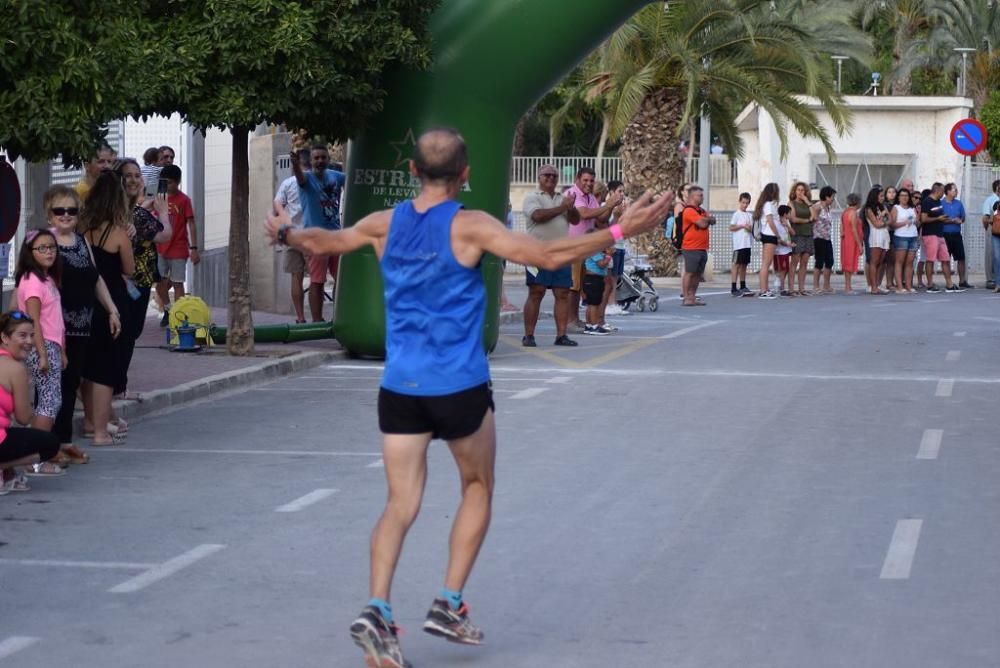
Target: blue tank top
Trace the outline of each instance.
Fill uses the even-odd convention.
[[[466,390],[489,381],[489,369],[482,338],[485,309],[485,289],[479,269],[462,266],[453,255],[451,244],[452,221],[463,205],[454,201],[443,202],[422,213],[416,211],[408,199],[395,207],[380,267],[383,279],[386,310],[386,360],[382,387],[398,393],[420,396],[439,396]]]

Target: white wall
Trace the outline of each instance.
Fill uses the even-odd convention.
[[[225,247],[228,243],[231,203],[231,169],[232,141],[230,132],[213,129],[207,132],[205,139],[205,167],[204,171],[205,187],[205,236],[204,245],[205,249]]]
[[[935,182],[957,181],[961,175],[962,158],[950,145],[950,132],[954,123],[969,116],[972,101],[964,98],[872,97],[848,96],[844,98],[853,111],[853,127],[844,137],[838,136],[829,115],[814,102],[810,104],[828,133],[836,153],[844,158],[840,162],[849,163],[864,155],[877,162],[906,163],[912,158],[910,174],[920,188]],[[793,181],[816,182],[816,165],[829,162],[822,143],[815,139],[805,139],[790,126],[786,158],[781,159],[780,144],[773,121],[766,111],[747,109],[741,117],[740,133],[745,143],[745,157],[740,161],[738,170],[739,188],[757,194],[767,182],[774,181],[781,185],[783,196]]]

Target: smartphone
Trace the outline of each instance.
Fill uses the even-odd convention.
[[[164,178],[160,178],[158,184],[157,194],[166,194],[168,189],[167,184],[167,179]]]

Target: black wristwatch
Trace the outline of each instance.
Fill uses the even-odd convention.
[[[283,246],[287,246],[287,236],[288,232],[292,229],[292,225],[285,224],[279,227],[276,235],[276,239],[277,243]]]
[[[198,246],[191,245],[190,247],[189,245],[189,250],[198,250]]]

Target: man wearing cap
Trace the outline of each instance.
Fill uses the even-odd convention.
[[[523,210],[527,220],[527,232],[540,241],[548,241],[567,237],[570,225],[578,225],[581,217],[575,207],[576,195],[559,196],[556,192],[560,172],[552,165],[543,165],[538,172],[539,190],[526,195],[523,204]],[[542,301],[547,290],[551,290],[555,301],[554,316],[556,327],[556,337],[554,344],[560,346],[576,346],[577,342],[567,337],[567,325],[570,318],[569,307],[569,290],[572,285],[571,265],[568,265],[552,271],[526,266],[526,282],[529,292],[523,308],[524,330],[522,345],[526,347],[536,347],[534,334]]]

